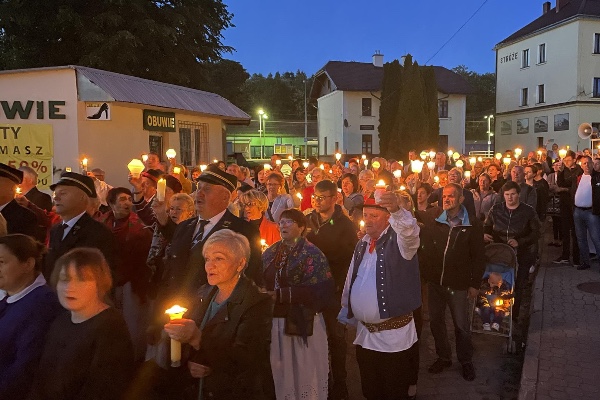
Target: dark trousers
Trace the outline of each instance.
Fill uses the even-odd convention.
[[[571,252],[571,241],[572,243],[572,249],[573,263],[579,264],[580,258],[579,250],[574,223],[572,207],[565,207],[561,208],[561,235],[563,243],[562,259],[569,259]]]
[[[404,399],[408,398],[408,389],[415,379],[415,375],[418,374],[419,362],[419,342],[417,341],[413,346],[404,351],[392,353],[379,352],[356,346],[356,355],[360,373],[363,396],[368,400],[391,400]]]
[[[505,311],[495,309],[489,306],[484,306],[486,307],[481,307],[481,316],[483,323],[491,323],[489,324],[498,323],[501,327],[505,315]]]
[[[323,315],[328,339],[331,370],[329,381],[329,390],[330,398],[335,399],[348,397],[346,382],[346,355],[347,351],[346,334],[346,326],[338,321],[337,317],[341,308],[341,293],[336,293],[332,302],[323,311]]]
[[[441,360],[451,361],[451,348],[448,338],[445,317],[446,307],[449,307],[454,324],[456,341],[456,350],[458,361],[462,364],[468,363],[472,361],[473,349],[470,330],[468,298],[466,290],[454,290],[434,283],[428,282],[428,299],[430,323],[430,327],[435,343],[436,353]]]
[[[553,239],[556,240],[560,240],[562,239],[561,232],[561,218],[558,216],[552,216],[553,235]]]
[[[515,282],[514,293],[513,316],[518,319],[520,312],[520,307],[522,300],[529,278],[529,268],[535,263],[536,255],[535,245],[530,247],[518,248],[517,253],[518,268],[516,272],[516,278]]]

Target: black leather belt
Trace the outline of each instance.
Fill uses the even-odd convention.
[[[581,210],[588,211],[586,210],[590,210],[593,208],[591,207],[583,207],[575,206],[575,208],[577,208]]]

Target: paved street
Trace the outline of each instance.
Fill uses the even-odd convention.
[[[596,400],[600,398],[600,335],[600,295],[587,293],[577,288],[579,284],[590,282],[600,282],[599,265],[593,262],[591,270],[577,271],[574,267],[549,264],[541,272],[536,281],[534,307],[524,370],[524,389],[521,398],[525,400],[568,399],[592,399]]]

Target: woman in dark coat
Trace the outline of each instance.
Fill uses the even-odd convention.
[[[172,339],[189,344],[190,350],[187,366],[194,383],[187,388],[186,399],[246,399],[250,400],[274,398],[274,394],[269,358],[272,312],[272,301],[270,295],[263,293],[249,280],[242,275],[250,255],[250,249],[248,241],[245,237],[230,230],[221,230],[211,235],[204,245],[203,252],[206,262],[205,267],[209,284],[200,289],[199,301],[195,307],[188,311],[187,318],[172,321],[165,325],[165,330]]]

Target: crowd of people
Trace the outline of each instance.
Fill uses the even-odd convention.
[[[517,319],[529,277],[535,273],[544,246],[563,246],[557,264],[573,264],[578,270],[591,268],[588,236],[595,249],[600,249],[600,164],[587,149],[578,153],[555,146],[522,156],[519,149],[487,158],[439,152],[409,152],[407,162],[364,157],[332,162],[271,158],[271,162],[255,169],[221,161],[189,171],[173,159],[163,164],[158,154],[149,153],[141,175],[129,174],[130,187],[113,187],[105,182],[104,171],[66,172],[51,187],[53,198],[37,189],[35,170],[0,165],[0,398],[49,399],[348,399],[346,364],[348,339],[355,344],[363,397],[375,400],[416,398],[419,366],[419,342],[425,313],[428,317],[438,359],[427,370],[438,375],[453,364],[445,317],[449,307],[456,335],[456,355],[465,381],[476,379],[468,303],[475,300],[486,330],[498,330],[514,298],[512,317]],[[485,276],[485,243],[503,243],[513,248],[519,263],[513,293],[497,272]],[[182,318],[170,318],[166,311],[174,306],[182,307]],[[483,296],[495,293],[504,301],[490,304]],[[545,244],[543,234],[552,223],[553,239]],[[348,337],[348,326],[354,326],[355,337]]]

